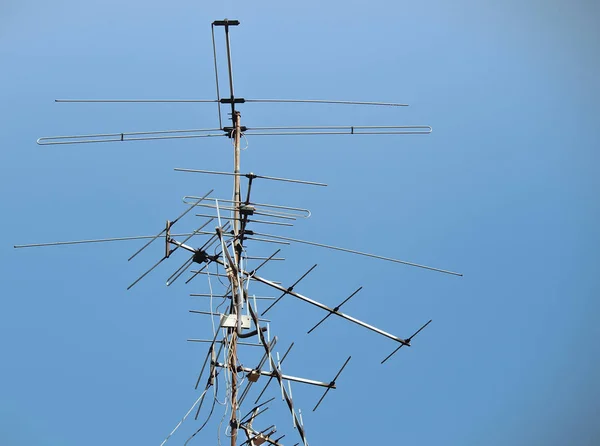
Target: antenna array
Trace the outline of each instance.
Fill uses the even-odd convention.
[[[308,445],[302,414],[293,403],[291,382],[324,388],[323,396],[316,402],[313,411],[319,407],[350,361],[349,356],[329,382],[283,374],[282,367],[294,344],[290,345],[281,357],[275,349],[278,340],[276,336],[271,337],[269,320],[262,318],[287,295],[323,310],[324,315],[307,333],[311,333],[334,315],[394,341],[398,346],[380,362],[385,363],[402,347],[411,345],[412,339],[430,324],[431,319],[406,339],[399,337],[341,311],[342,307],[363,288],[358,288],[338,305],[332,308],[298,292],[298,284],[316,268],[316,263],[291,284],[285,285],[262,276],[262,267],[274,261],[282,261],[278,249],[268,257],[249,257],[245,244],[247,240],[276,245],[305,244],[457,276],[462,276],[456,272],[332,245],[253,230],[255,225],[290,227],[298,220],[311,217],[308,209],[255,201],[251,190],[255,181],[284,182],[323,187],[324,183],[241,172],[241,138],[253,136],[318,135],[429,134],[431,126],[329,126],[247,127],[242,125],[238,104],[257,103],[302,103],[402,107],[401,103],[289,99],[247,99],[235,95],[230,39],[231,28],[239,26],[239,21],[226,19],[213,22],[211,26],[217,99],[59,99],[55,102],[128,103],[155,103],[174,102],[216,103],[219,127],[215,128],[42,137],[37,142],[41,145],[55,145],[143,140],[224,137],[233,141],[233,172],[183,168],[174,169],[181,172],[233,177],[233,200],[212,198],[213,189],[201,197],[185,196],[186,209],[173,220],[168,220],[160,232],[153,236],[137,236],[15,245],[19,248],[141,240],[148,241],[129,257],[130,261],[159,239],[164,248],[162,257],[145,272],[129,285],[130,289],[180,249],[187,252],[186,260],[167,279],[167,287],[187,273],[186,284],[201,275],[208,276],[209,293],[192,293],[191,296],[211,298],[210,311],[190,309],[191,313],[211,316],[214,336],[210,339],[188,339],[188,341],[209,344],[195,387],[202,388],[202,393],[182,419],[160,445],[165,444],[194,410],[197,419],[210,389],[225,383],[230,416],[227,428],[231,446],[242,445],[257,446],[263,444],[282,446],[281,441],[286,435],[276,436],[277,428],[273,425],[261,429],[259,418],[275,398],[260,402],[274,379],[289,411],[300,441],[304,446]],[[221,97],[214,28],[223,29],[226,47],[228,95]],[[193,212],[205,221],[192,232],[174,233],[173,228],[183,218]],[[246,367],[240,360],[240,347],[259,348],[264,352],[255,367]],[[265,384],[244,416],[242,408],[253,387],[262,378]],[[250,292],[250,284],[263,284],[278,296],[258,296]],[[184,442],[186,446],[207,424],[215,408],[214,401],[205,422]],[[222,293],[213,291],[211,277],[220,280],[223,285]],[[223,125],[223,106],[230,116],[231,126]],[[203,237],[203,243],[198,249],[188,244]],[[270,304],[260,313],[258,304],[262,299]],[[250,269],[247,261],[262,261],[257,267]],[[221,301],[215,312],[213,300]],[[242,181],[246,188],[242,194]],[[209,226],[216,223],[214,231]]]

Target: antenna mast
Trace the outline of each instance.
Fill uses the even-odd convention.
[[[284,445],[279,441],[286,435],[274,438],[277,428],[273,425],[261,430],[255,429],[253,424],[274,398],[258,403],[274,378],[279,386],[282,398],[290,412],[293,424],[304,446],[308,446],[301,412],[293,405],[291,381],[325,389],[313,410],[318,408],[329,391],[336,388],[336,381],[350,361],[349,356],[331,381],[320,381],[283,374],[281,367],[294,344],[290,346],[282,357],[274,350],[278,337],[270,337],[268,320],[259,317],[257,300],[265,299],[274,301],[259,316],[264,315],[286,296],[293,297],[327,313],[307,333],[311,333],[333,315],[371,331],[395,343],[396,349],[381,362],[386,362],[404,346],[410,347],[413,338],[430,324],[431,319],[408,338],[402,338],[340,311],[341,307],[360,291],[360,287],[339,304],[331,307],[296,291],[297,284],[316,268],[316,263],[289,287],[256,274],[268,262],[285,259],[275,257],[280,250],[268,257],[248,257],[244,240],[283,245],[299,243],[457,276],[462,274],[443,269],[327,244],[256,231],[248,228],[249,224],[264,224],[279,227],[291,226],[298,220],[310,217],[309,209],[251,201],[253,180],[275,181],[325,187],[324,183],[241,172],[241,138],[246,135],[263,136],[302,135],[429,134],[432,128],[426,125],[374,126],[326,126],[246,127],[241,125],[241,115],[235,104],[254,103],[300,103],[398,107],[407,105],[398,103],[300,99],[246,99],[235,97],[229,27],[239,25],[240,21],[224,19],[213,22],[211,27],[216,85],[216,100],[194,99],[61,99],[56,102],[164,102],[182,102],[217,103],[219,128],[196,129],[46,137],[37,139],[39,145],[55,145],[159,139],[226,137],[233,142],[233,172],[180,168],[174,170],[193,173],[233,176],[233,197],[229,199],[210,198],[211,191],[201,197],[185,196],[184,201],[189,207],[155,236],[118,237],[21,245],[14,245],[18,248],[125,241],[145,239],[150,240],[131,256],[130,261],[159,238],[164,241],[164,256],[129,286],[131,288],[179,249],[187,252],[188,258],[167,280],[168,287],[187,271],[192,273],[186,284],[199,275],[207,275],[210,293],[196,293],[190,295],[211,298],[210,311],[194,310],[189,312],[219,318],[219,328],[213,328],[213,339],[189,339],[189,341],[208,343],[209,348],[196,383],[197,390],[206,369],[209,373],[206,387],[194,404],[161,445],[165,444],[197,405],[196,420],[209,389],[215,385],[214,401],[217,401],[218,370],[223,369],[227,386],[227,404],[231,409],[229,420],[230,446]],[[229,87],[229,97],[220,97],[217,57],[214,33],[214,27],[224,27]],[[173,226],[186,215],[199,207],[215,211],[216,215],[195,214],[209,219],[193,232],[172,234]],[[256,368],[244,367],[238,356],[239,346],[259,347],[265,352]],[[247,415],[240,417],[240,409],[254,384],[263,376],[269,378]],[[278,297],[249,295],[248,289],[251,282],[282,294]],[[215,296],[210,281],[211,276],[228,278],[222,296]],[[222,298],[228,309],[224,314],[213,312],[212,298]],[[220,106],[228,104],[232,126],[223,126]],[[209,237],[199,249],[186,244],[193,237]],[[242,177],[248,179],[246,196],[242,199],[241,186]],[[208,419],[183,445],[188,444],[204,427],[212,414],[211,408]],[[214,232],[203,229],[215,219],[219,223]],[[248,261],[261,260],[260,265],[251,270],[248,266]],[[248,438],[240,444],[238,438],[241,431]],[[231,211],[231,217],[222,216],[222,211]],[[209,272],[208,267],[217,267],[217,272]],[[198,270],[189,270],[195,262]],[[239,373],[245,374],[245,379],[239,379]]]

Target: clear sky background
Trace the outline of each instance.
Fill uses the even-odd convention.
[[[304,246],[283,247],[285,261],[265,267],[264,275],[289,285],[315,262],[320,265],[297,290],[334,307],[361,284],[365,288],[348,303],[345,311],[400,336],[408,336],[430,317],[434,322],[384,366],[378,364],[395,346],[391,341],[333,317],[308,337],[305,333],[324,314],[288,296],[269,314],[280,351],[297,341],[284,372],[329,381],[348,354],[354,358],[316,414],[310,411],[321,392],[294,385],[294,401],[302,408],[310,444],[600,445],[599,254],[599,199],[600,7],[594,1],[430,1],[218,2],[110,0],[73,1],[5,0],[0,5],[0,190],[2,207],[0,257],[2,288],[0,303],[0,443],[6,445],[160,444],[199,394],[193,388],[206,347],[185,340],[211,336],[209,319],[186,311],[209,308],[207,302],[187,295],[208,291],[206,279],[164,287],[165,280],[186,258],[181,252],[127,293],[125,287],[163,255],[160,243],[128,263],[139,242],[14,251],[13,244],[156,233],[183,210],[182,195],[200,195],[215,187],[217,197],[230,198],[230,179],[173,172],[173,167],[231,170],[231,146],[223,139],[39,147],[34,142],[39,136],[210,127],[218,124],[214,105],[80,105],[52,103],[55,98],[215,98],[209,23],[228,16],[243,22],[232,33],[236,94],[248,98],[319,98],[407,102],[409,108],[389,109],[296,105],[241,105],[243,123],[249,126],[429,124],[435,129],[429,136],[254,137],[242,156],[242,170],[326,182],[329,188],[256,183],[255,200],[310,208],[314,216],[291,229],[275,228],[271,232],[357,249],[462,272],[461,278]],[[264,415],[264,428],[273,420],[290,445],[297,441],[284,406],[280,401]],[[194,444],[214,444],[223,408],[217,404],[213,420]],[[181,444],[200,424],[190,419],[167,444]],[[270,255],[273,246],[249,245],[255,255]],[[192,215],[180,224],[181,231],[200,226]]]

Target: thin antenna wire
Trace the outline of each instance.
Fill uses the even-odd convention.
[[[221,113],[220,96],[219,85],[218,74],[217,57],[215,40],[214,31],[214,24],[211,24],[212,43],[213,47],[214,62],[214,66],[216,83],[216,87],[217,101],[218,109],[219,127],[221,128],[223,127],[221,117]]]
[[[339,247],[303,240],[280,236],[264,234],[255,232],[256,235],[294,242],[311,245],[324,248],[341,251],[364,256],[406,265],[443,273],[458,276],[463,276],[463,274],[447,270],[432,267],[411,262],[377,255],[363,252],[346,248]]]

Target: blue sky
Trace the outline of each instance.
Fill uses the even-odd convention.
[[[256,200],[311,208],[312,218],[275,233],[352,248],[462,272],[462,278],[301,246],[284,247],[286,261],[268,267],[263,275],[290,284],[316,262],[319,266],[297,290],[333,306],[361,285],[365,288],[345,306],[347,312],[400,336],[407,336],[430,318],[433,323],[383,367],[379,362],[395,347],[390,341],[334,318],[308,337],[304,333],[324,315],[288,296],[270,314],[281,351],[297,341],[284,371],[327,381],[350,353],[354,358],[317,413],[310,413],[320,391],[294,386],[294,400],[302,408],[310,444],[398,443],[432,445],[599,444],[600,349],[598,345],[599,233],[598,129],[600,12],[595,2],[389,2],[227,2],[205,5],[200,2],[75,1],[47,2],[28,0],[0,5],[0,111],[2,216],[0,253],[3,287],[0,311],[0,348],[4,355],[0,372],[0,435],[6,445],[159,444],[199,395],[193,388],[205,348],[185,341],[211,335],[206,317],[187,313],[189,309],[207,309],[207,302],[187,296],[208,291],[206,280],[164,287],[164,281],[186,258],[176,257],[127,293],[126,286],[163,254],[159,245],[128,264],[126,260],[140,245],[136,242],[14,251],[13,244],[155,233],[184,209],[180,197],[214,192],[225,199],[232,193],[229,179],[173,172],[173,167],[231,170],[231,147],[225,139],[40,147],[34,143],[39,136],[212,127],[218,122],[212,105],[55,105],[55,98],[214,98],[210,22],[227,16],[243,22],[232,34],[236,92],[247,98],[322,98],[406,102],[412,106],[402,109],[247,104],[240,108],[245,125],[376,125],[431,124],[431,136],[250,138],[241,169],[264,174],[327,182],[328,188],[256,183]],[[285,407],[280,402],[263,416],[296,442]],[[217,405],[213,422],[196,444],[213,444],[223,409]],[[167,444],[182,444],[199,423],[191,420]],[[250,246],[256,255],[271,255],[272,246]],[[180,223],[183,231],[199,225],[193,216]]]

